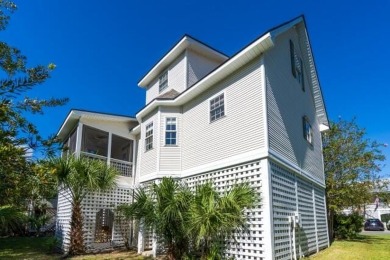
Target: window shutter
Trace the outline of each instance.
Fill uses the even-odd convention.
[[[290,53],[291,65],[292,73],[294,77],[295,79],[296,77],[296,70],[295,55],[295,51],[293,42],[290,39]]]
[[[301,78],[302,90],[305,91],[305,87],[304,72],[304,67],[302,59],[300,58],[301,75]]]

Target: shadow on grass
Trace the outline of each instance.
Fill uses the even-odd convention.
[[[347,241],[363,243],[368,244],[388,244],[390,240],[390,238],[381,237],[377,236],[369,235],[358,235],[357,237],[352,239],[336,240],[337,241]]]

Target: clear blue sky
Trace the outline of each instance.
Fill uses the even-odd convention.
[[[301,14],[305,16],[329,118],[334,121],[340,116],[346,120],[356,116],[359,125],[366,128],[370,138],[385,143],[390,143],[390,88],[389,84],[390,52],[389,44],[390,32],[390,0],[359,1],[323,1],[301,0],[265,1],[210,1],[139,1],[135,0],[91,1],[14,0],[19,9],[12,17],[10,24],[6,31],[0,32],[0,39],[20,49],[28,57],[30,65],[56,63],[57,69],[52,73],[52,78],[31,93],[32,97],[70,97],[70,103],[62,108],[48,109],[45,116],[33,117],[34,121],[45,136],[56,132],[71,108],[75,108],[120,114],[133,115],[144,105],[145,92],[137,86],[137,82],[174,43],[187,33],[225,53],[231,55],[269,29]],[[389,158],[385,164],[390,164],[390,148],[385,148],[384,152]],[[390,167],[386,166],[384,174],[390,173]]]

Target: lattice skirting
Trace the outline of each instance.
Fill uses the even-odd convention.
[[[295,243],[297,256],[302,255],[308,255],[328,246],[327,224],[326,219],[325,196],[325,192],[324,188],[319,187],[310,182],[287,170],[276,163],[270,162],[272,194],[273,215],[274,237],[274,247],[275,259],[291,259],[294,250],[293,245],[291,228],[288,219],[289,216],[293,216],[295,212],[299,212],[301,219],[301,226],[296,232],[296,239]]]

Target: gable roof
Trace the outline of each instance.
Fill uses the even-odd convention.
[[[300,16],[271,29],[257,38],[224,62],[189,88],[188,88],[173,99],[168,100],[154,99],[136,114],[137,119],[140,121],[140,119],[160,105],[169,106],[178,106],[184,104],[216,83],[236,70],[241,67],[254,58],[264,52],[273,47],[275,38],[286,31],[295,26],[302,23],[304,27],[307,40],[309,44],[306,46],[309,58],[310,75],[311,77],[313,89],[313,94],[317,118],[319,122],[321,131],[327,130],[329,128],[329,124],[325,106],[320,85],[318,78],[313,55],[310,47],[310,43],[306,29],[306,24],[303,16]],[[162,59],[168,59],[167,57],[172,52],[170,52]]]
[[[204,53],[206,56],[222,62],[229,58],[228,56],[193,37],[186,34],[182,37],[180,41],[173,46],[152,68],[143,78],[139,81],[138,86],[145,88],[147,87],[149,83],[165,70],[184,50],[189,49],[196,50],[197,52]]]
[[[82,117],[94,119],[106,120],[116,122],[137,122],[136,118],[128,116],[115,114],[106,113],[98,112],[83,110],[75,109],[71,109],[67,117],[66,118],[58,131],[57,136],[60,140],[64,140],[70,133],[74,128],[77,123],[80,119]]]

